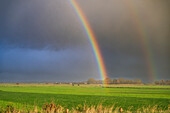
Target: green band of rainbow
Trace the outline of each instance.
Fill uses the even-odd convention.
[[[77,0],[69,0],[71,4],[71,5],[75,11],[80,20],[83,27],[86,33],[91,46],[92,46],[93,52],[94,53],[98,68],[100,75],[104,81],[104,79],[108,77],[107,76],[106,70],[102,56],[97,42],[96,39],[95,35],[94,35],[93,31],[90,26],[87,19],[86,18],[84,14],[80,8],[77,2],[75,1]]]

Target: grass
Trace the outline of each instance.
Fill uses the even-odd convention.
[[[4,107],[10,103],[11,104],[18,109],[23,107],[26,108],[33,109],[36,105],[38,109],[41,109],[44,104],[48,102],[49,103],[52,101],[57,104],[60,104],[62,107],[70,109],[75,108],[79,105],[83,105],[85,104],[90,107],[92,106],[96,106],[102,104],[103,107],[110,107],[114,105],[116,107],[114,108],[121,107],[125,110],[128,110],[130,106],[132,111],[136,111],[141,108],[143,107],[148,108],[148,106],[152,107],[157,106],[158,109],[167,110],[169,105],[170,105],[170,89],[163,89],[166,88],[170,88],[169,86],[157,86],[135,85],[127,85],[129,86],[121,85],[111,85],[108,87],[124,87],[122,88],[102,88],[101,86],[95,85],[82,85],[79,87],[75,86],[73,87],[70,85],[65,85],[43,84],[22,84],[18,85],[12,84],[1,84],[0,87],[0,106]],[[140,87],[139,89],[133,88],[135,87]]]
[[[114,105],[110,107],[105,107],[101,104],[100,104],[96,106],[93,105],[89,107],[90,106],[84,105],[79,104],[76,108],[72,108],[72,109],[65,108],[58,104],[57,106],[55,103],[51,102],[52,103],[47,103],[43,105],[42,109],[38,110],[36,105],[35,107],[34,105],[34,108],[30,109],[17,109],[11,105],[7,105],[6,107],[2,108],[0,108],[0,113],[27,113],[25,112],[30,113],[132,113],[135,111],[131,111],[131,108],[128,108],[128,110],[125,110],[121,107],[115,107]],[[148,106],[149,107],[141,108],[136,110],[135,113],[168,113],[170,112],[170,108],[169,106],[167,110],[165,110],[161,109],[156,106],[152,107]]]

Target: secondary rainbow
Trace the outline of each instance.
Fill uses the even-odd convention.
[[[103,81],[106,77],[107,79],[107,75],[106,70],[102,56],[100,51],[99,46],[96,40],[96,38],[90,25],[89,24],[89,23],[83,12],[79,6],[79,4],[75,1],[77,0],[70,0],[68,1],[72,4],[71,5],[75,11],[80,20],[81,23],[84,29],[84,30],[86,33],[91,46],[92,46],[93,53],[94,53],[98,68],[100,75],[102,78]]]
[[[147,31],[146,31],[142,21],[138,12],[137,7],[136,9],[135,5],[132,0],[127,0],[127,1],[125,0],[128,8],[131,14],[132,18],[132,19],[134,22],[136,29],[138,33],[141,44],[142,50],[143,51],[146,62],[147,67],[148,71],[149,81],[152,82],[156,79],[157,73],[156,75],[156,71],[153,60],[153,56],[151,48],[149,44],[148,36],[147,35]]]

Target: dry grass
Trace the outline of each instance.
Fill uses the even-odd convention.
[[[70,110],[66,108],[65,108],[58,104],[59,105],[57,105],[52,102],[50,103],[48,103],[44,104],[44,105],[41,110],[38,110],[36,105],[34,108],[35,109],[30,110],[32,109],[26,109],[26,110],[24,109],[20,110],[22,109],[17,109],[10,105],[5,106],[7,107],[1,108],[0,106],[0,113],[135,113],[133,112],[138,113],[170,113],[170,105],[167,110],[158,109],[158,107],[156,106],[152,107],[148,106],[147,108],[141,108],[136,111],[131,111],[131,107],[130,106],[128,110],[124,110],[123,108],[119,107],[115,107],[114,105],[110,107],[105,107],[101,105],[103,104],[101,104],[97,106],[93,106],[93,105],[89,107],[90,106],[84,105],[79,105],[75,108],[73,108]]]

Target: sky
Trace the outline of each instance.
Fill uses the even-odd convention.
[[[0,82],[16,82],[20,81],[24,82],[39,81],[61,81],[65,82],[72,81],[84,81],[90,78],[94,78],[98,80],[102,79],[99,73],[94,55],[86,34],[78,17],[68,0],[18,0],[14,1],[8,0],[1,0],[0,3]],[[169,13],[170,9],[170,0],[121,0],[77,0],[77,2],[84,13],[96,37],[96,39],[100,48],[106,68],[108,77],[115,79],[119,78],[132,79],[140,79],[144,82],[152,82],[155,80],[170,79],[170,50],[169,52],[170,46],[169,44],[170,40],[170,17]]]

